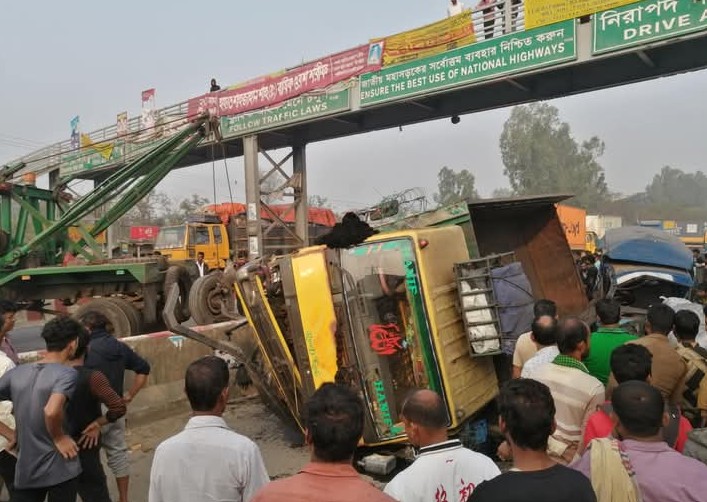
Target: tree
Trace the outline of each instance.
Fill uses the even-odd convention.
[[[491,198],[508,198],[513,196],[513,192],[510,188],[506,188],[505,187],[501,188],[498,188],[494,189],[491,195]]]
[[[680,219],[704,221],[707,210],[707,177],[701,170],[694,173],[686,173],[681,170],[665,166],[659,173],[655,175],[650,185],[646,187],[644,202],[644,212],[651,214],[651,218],[666,219]]]
[[[604,153],[604,143],[596,136],[580,144],[572,137],[569,124],[560,121],[558,108],[546,103],[535,103],[515,107],[505,124],[500,139],[500,146],[504,168],[504,174],[508,177],[512,190],[518,195],[533,195],[551,193],[575,193],[574,204],[590,210],[599,209],[607,199],[609,195],[603,169],[597,159]]]
[[[181,201],[178,206],[179,212],[183,218],[181,219],[186,219],[186,217],[199,211],[201,207],[209,203],[209,199],[201,196],[197,194],[192,194],[190,198],[186,198]]]
[[[321,196],[313,194],[308,196],[308,206],[313,207],[326,208],[330,208],[331,204],[329,202],[328,198]]]
[[[440,207],[450,205],[462,201],[478,198],[478,194],[475,188],[475,179],[474,175],[465,169],[457,173],[447,167],[443,167],[438,174],[438,193],[433,194],[433,199]]]

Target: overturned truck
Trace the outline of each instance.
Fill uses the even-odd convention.
[[[465,231],[457,225],[395,231],[372,236],[362,243],[345,249],[331,249],[324,246],[309,247],[289,255],[249,263],[237,270],[236,289],[243,311],[254,331],[257,347],[247,353],[249,370],[258,372],[254,382],[268,391],[261,392],[267,404],[289,423],[302,431],[302,403],[324,382],[336,382],[355,388],[363,398],[367,410],[363,441],[366,446],[388,445],[406,440],[399,411],[407,394],[415,388],[430,388],[441,394],[447,407],[450,431],[459,432],[498,395],[498,380],[493,358],[502,358],[503,342],[510,330],[528,329],[511,316],[512,329],[501,321],[511,309],[532,310],[533,291],[522,305],[500,305],[495,290],[492,267],[518,258],[533,289],[544,295],[557,291],[565,314],[577,313],[587,306],[566,240],[554,209],[555,197],[492,201],[468,207],[475,231],[478,217],[477,245],[487,257],[471,261]],[[544,271],[544,263],[552,264],[552,276],[566,275],[556,291]],[[513,226],[503,233],[504,225]]]

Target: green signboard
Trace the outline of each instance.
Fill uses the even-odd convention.
[[[62,156],[59,170],[61,177],[73,175],[82,172],[112,165],[124,159],[124,144],[111,145],[111,150],[109,154],[104,154],[92,148],[82,148],[81,150],[67,154]]]
[[[384,69],[378,72],[366,74],[361,77],[361,106],[367,106],[476,82],[576,59],[575,20],[571,20],[523,32],[519,32],[477,43],[440,54]]]
[[[603,11],[594,16],[593,23],[593,53],[598,54],[653,42],[707,29],[707,0],[649,0],[616,9]]]
[[[221,133],[224,138],[240,136],[295,123],[350,109],[350,90],[347,88],[342,90],[323,94],[302,96],[286,101],[280,106],[234,116],[221,118]]]

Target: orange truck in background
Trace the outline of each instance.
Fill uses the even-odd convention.
[[[597,245],[597,237],[595,233],[586,231],[586,210],[576,207],[558,204],[556,207],[558,216],[564,230],[570,248],[574,251],[584,251],[595,252]]]

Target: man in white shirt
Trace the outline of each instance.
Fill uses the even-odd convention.
[[[460,14],[464,11],[465,7],[464,7],[463,3],[457,0],[450,0],[450,4],[448,5],[447,12],[447,16],[450,17]]]
[[[257,490],[270,481],[258,447],[254,442],[232,430],[222,418],[227,403],[229,383],[228,367],[222,359],[214,356],[207,356],[194,362],[188,367],[185,378],[185,391],[193,411],[192,416],[182,432],[164,441],[155,451],[150,477],[149,502],[192,502],[200,500],[210,500],[222,502],[245,502],[251,499]]]
[[[521,378],[533,378],[535,371],[544,365],[552,362],[559,353],[556,343],[557,321],[553,316],[544,315],[535,319],[532,324],[531,333],[531,338],[536,345],[538,350],[535,355],[528,360],[523,367],[521,373]]]
[[[393,478],[385,488],[384,492],[400,502],[424,502],[432,500],[444,500],[450,502],[466,502],[477,485],[499,475],[500,471],[491,459],[481,454],[465,448],[458,439],[450,440],[447,435],[448,418],[443,400],[438,394],[430,390],[418,390],[407,399],[403,406],[401,414],[409,442],[420,449],[413,464]]]
[[[537,351],[537,347],[531,337],[531,332],[521,334],[516,343],[513,358],[513,378],[520,378],[523,366]],[[557,319],[557,308],[554,301],[546,299],[541,299],[535,302],[534,309],[534,319],[544,315],[549,315]]]
[[[199,277],[204,277],[208,273],[209,269],[208,265],[204,261],[205,256],[203,252],[197,252],[197,258],[195,262],[199,275]]]

